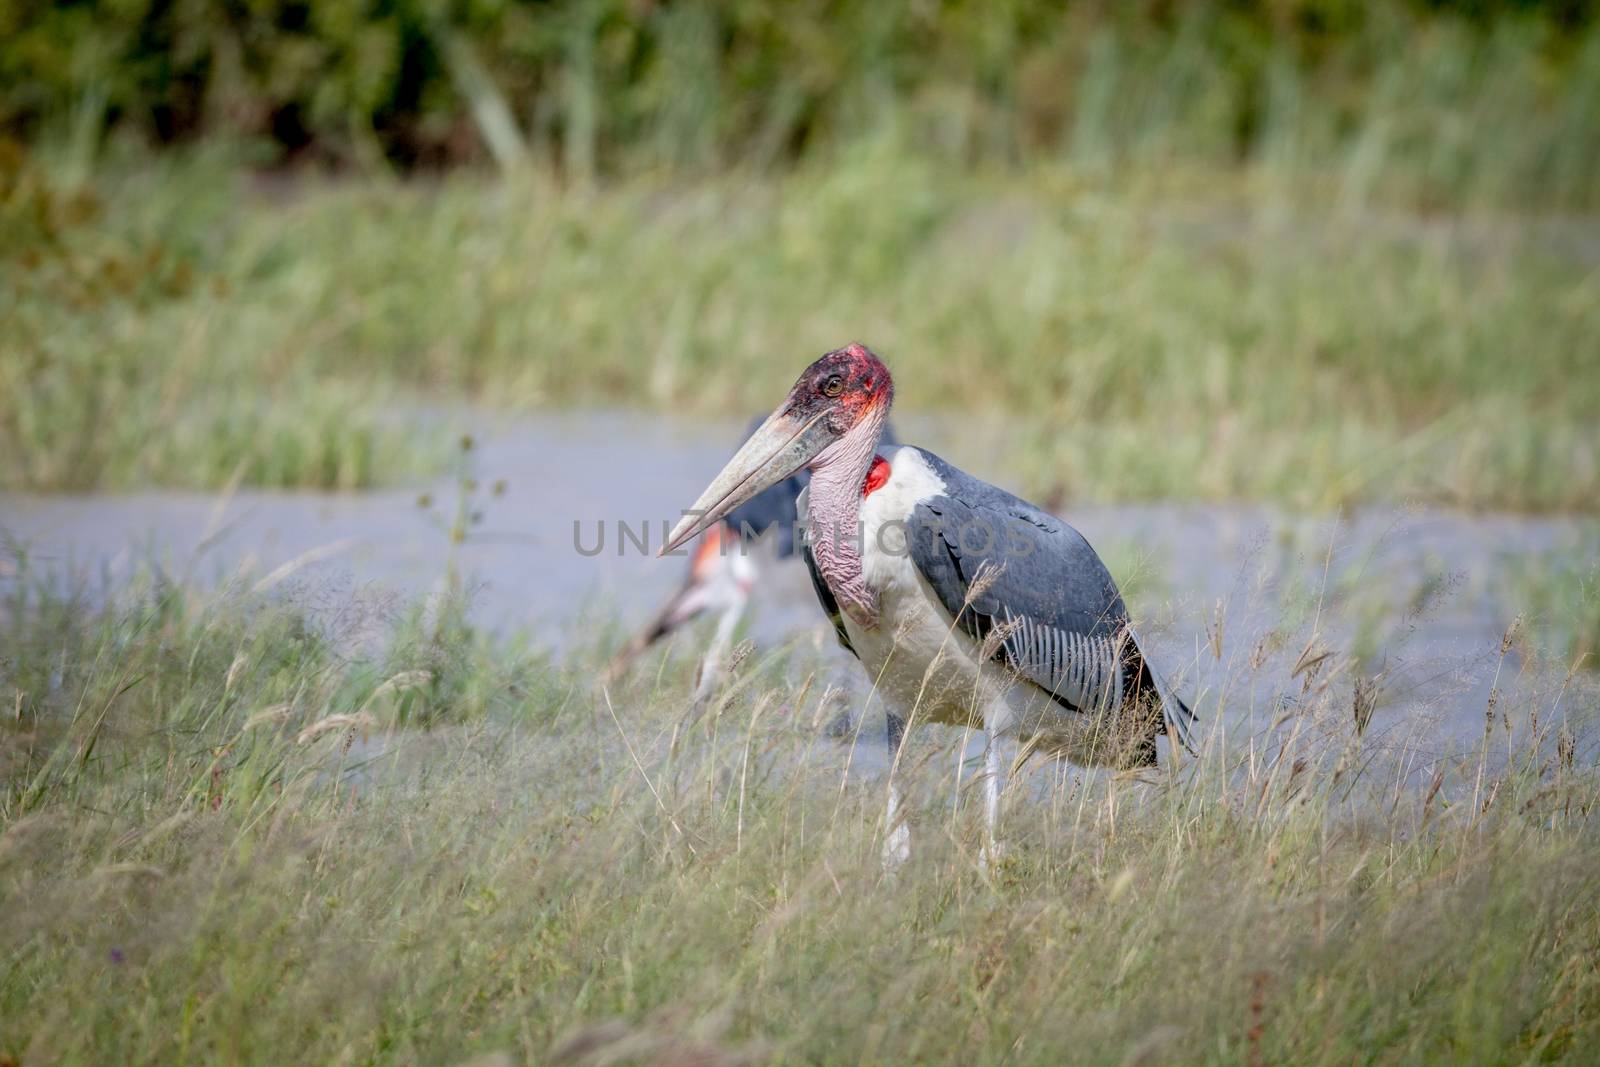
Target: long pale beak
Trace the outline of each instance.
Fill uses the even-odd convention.
[[[657,555],[665,555],[720,520],[736,507],[801,469],[836,438],[825,421],[826,410],[803,420],[780,410],[767,419],[748,439],[674,528]]]

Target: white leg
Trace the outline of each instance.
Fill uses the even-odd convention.
[[[1002,771],[998,740],[993,733],[986,733],[984,784],[985,808],[985,840],[980,856],[980,870],[987,873],[1000,857],[1000,851],[997,842],[997,831],[1002,783]]]
[[[1013,722],[1011,709],[1002,695],[994,701],[985,717],[985,785],[985,842],[980,858],[980,869],[986,873],[997,863],[1003,852],[997,838],[1000,804],[1005,778],[1000,749],[1000,736]]]
[[[985,754],[986,786],[985,790],[986,810],[986,824],[988,843],[993,848],[998,822],[1002,773],[998,741],[991,733],[987,739]]]
[[[904,863],[910,857],[910,839],[909,828],[902,816],[899,789],[891,782],[888,788],[885,822],[886,830],[882,854],[882,860],[885,871],[891,873]]]
[[[720,617],[712,640],[702,658],[691,703],[698,708],[711,694],[722,676],[725,661],[732,644],[732,638],[741,619],[747,602],[747,598],[740,596]]]

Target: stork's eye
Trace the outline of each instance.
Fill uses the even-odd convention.
[[[838,375],[831,375],[824,383],[822,387],[822,392],[829,397],[836,397],[840,395],[844,388],[844,381],[842,377]]]

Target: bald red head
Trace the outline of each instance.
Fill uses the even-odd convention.
[[[786,412],[804,420],[825,412],[832,432],[841,434],[872,410],[891,404],[893,397],[893,380],[886,366],[870,349],[860,343],[853,343],[823,355],[801,373],[785,405]]]
[[[863,453],[863,473],[893,400],[893,381],[882,361],[863,345],[853,344],[827,353],[804,370],[785,399],[750,437],[668,535],[662,553],[677,547],[767,487],[816,462],[842,441],[851,440],[853,450]]]

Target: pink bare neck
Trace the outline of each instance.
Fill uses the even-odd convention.
[[[808,497],[808,517],[812,551],[820,574],[838,600],[842,609],[864,627],[874,627],[878,621],[877,594],[867,585],[862,571],[860,511],[863,482],[874,458],[888,413],[889,403],[875,404],[852,428],[817,456],[809,466],[812,474]]]

